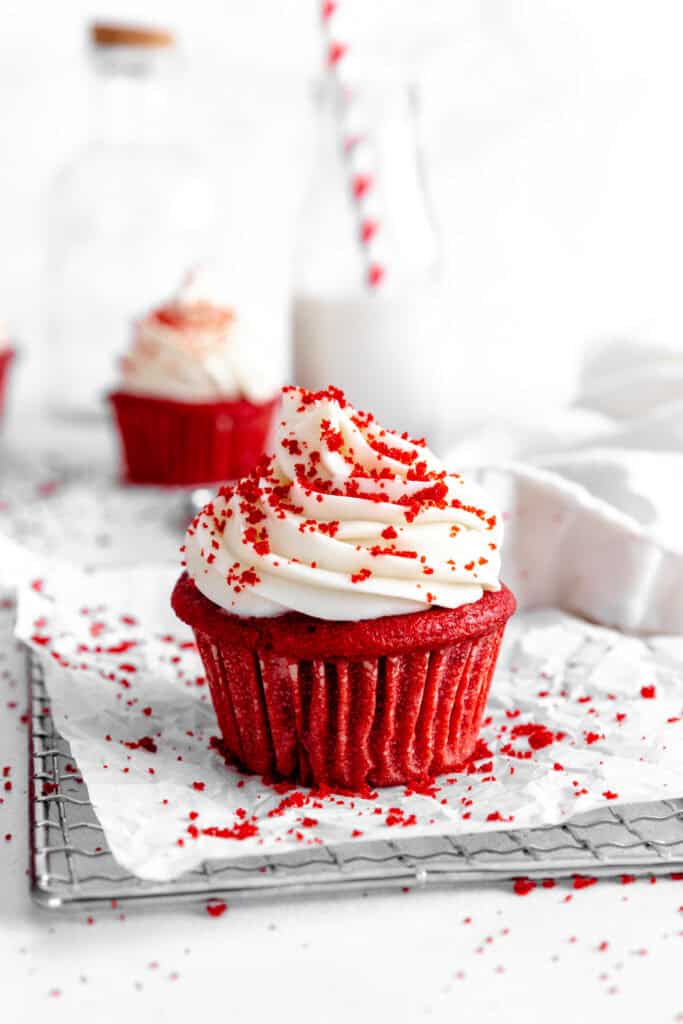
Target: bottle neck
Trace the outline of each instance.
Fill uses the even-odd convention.
[[[180,136],[180,99],[178,85],[178,64],[173,52],[117,48],[112,50],[96,50],[93,56],[93,86],[91,91],[90,136],[92,142],[101,145],[152,145],[176,141]]]

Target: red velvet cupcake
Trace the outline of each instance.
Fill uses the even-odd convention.
[[[122,476],[132,483],[166,485],[197,485],[239,478],[253,468],[264,451],[279,400],[263,366],[257,367],[253,351],[248,351],[234,312],[205,298],[192,276],[174,299],[137,322],[132,348],[122,361],[122,384],[110,397],[122,447]]]
[[[239,765],[270,777],[355,791],[430,777],[463,764],[474,750],[505,625],[515,606],[513,595],[499,581],[501,522],[479,490],[445,469],[423,443],[384,430],[367,414],[356,412],[335,388],[315,394],[287,388],[275,455],[235,486],[222,489],[190,526],[185,546],[187,570],[175,586],[172,601],[176,614],[193,628],[226,748]]]
[[[118,391],[109,395],[122,441],[122,476],[131,483],[166,485],[196,485],[239,478],[252,470],[263,453],[280,398],[257,404],[244,399],[210,402],[185,402],[148,395]]]
[[[0,416],[4,415],[4,411],[9,373],[10,368],[15,356],[15,352],[11,347],[7,346],[0,350]]]

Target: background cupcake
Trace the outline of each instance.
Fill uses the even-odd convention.
[[[249,472],[263,452],[278,399],[265,359],[259,357],[234,311],[214,301],[205,282],[191,273],[173,298],[135,323],[132,347],[121,361],[121,384],[110,397],[121,436],[124,475],[130,482],[173,485],[188,485],[233,479]]]
[[[316,393],[286,387],[275,455],[235,486],[223,488],[189,527],[185,546],[187,571],[177,583],[172,600],[177,614],[194,629],[226,747],[240,764],[264,774],[359,791],[368,785],[389,785],[450,770],[467,760],[474,749],[505,624],[514,609],[514,598],[499,581],[501,521],[477,487],[448,472],[423,443],[382,429],[369,414],[356,412],[335,388]]]
[[[5,401],[9,371],[15,355],[8,332],[2,323],[0,323],[0,417],[4,413]]]

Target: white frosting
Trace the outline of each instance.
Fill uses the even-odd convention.
[[[233,488],[225,487],[191,524],[184,549],[188,572],[200,591],[214,603],[239,616],[268,617],[295,610],[320,619],[354,621],[422,610],[434,606],[452,608],[479,600],[484,590],[499,590],[501,519],[476,486],[447,471],[424,445],[383,429],[369,415],[355,411],[334,388],[314,395],[299,388],[286,388],[274,456]]]
[[[242,321],[228,308],[214,301],[203,277],[190,272],[176,294],[161,308],[153,311],[136,323],[132,347],[121,361],[123,391],[186,401],[202,402],[246,398],[255,402],[263,402],[273,397],[277,388],[267,363]]]

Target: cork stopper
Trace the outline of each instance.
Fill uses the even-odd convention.
[[[167,48],[175,45],[175,34],[169,30],[159,27],[124,24],[113,22],[98,22],[91,23],[90,30],[90,36],[94,45],[98,47],[124,47]]]

